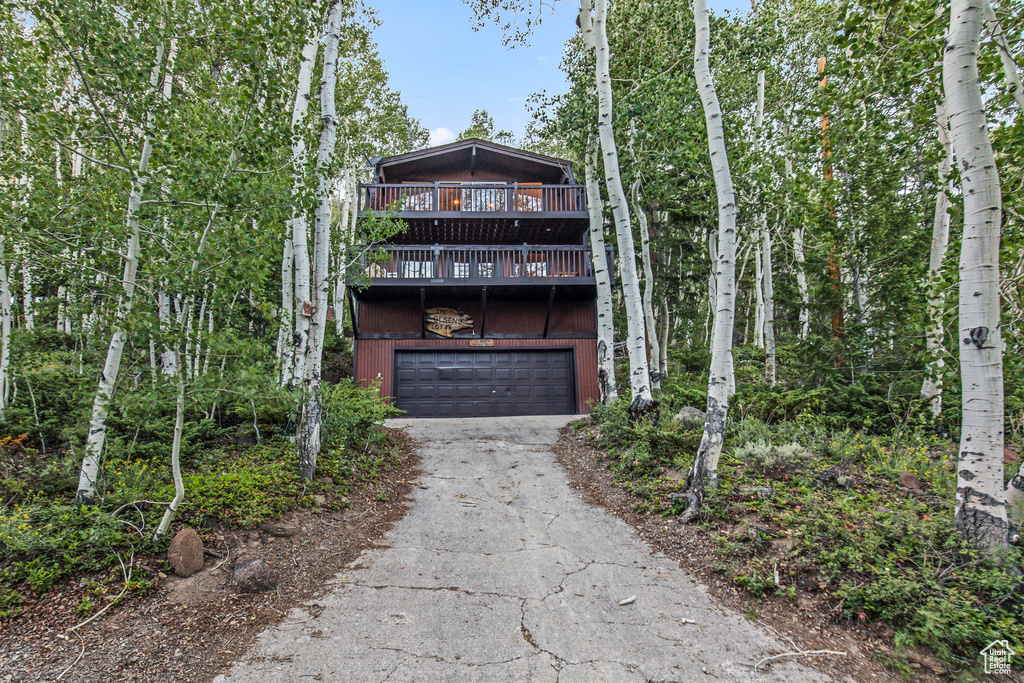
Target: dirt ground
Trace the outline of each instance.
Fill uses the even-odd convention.
[[[835,602],[800,589],[795,599],[778,596],[755,598],[736,586],[722,564],[713,539],[715,533],[694,525],[681,525],[675,519],[634,511],[640,499],[613,482],[613,475],[606,462],[598,459],[603,454],[588,441],[597,431],[596,425],[577,430],[570,425],[563,430],[554,451],[568,474],[571,486],[582,491],[587,502],[604,508],[630,525],[656,550],[679,562],[679,566],[697,577],[718,601],[766,627],[781,640],[792,644],[792,652],[824,650],[845,651],[846,655],[795,656],[800,660],[828,673],[838,680],[879,681],[905,679],[882,666],[882,661],[897,661],[911,680],[924,682],[947,681],[960,672],[947,672],[942,664],[928,653],[916,651],[897,653],[892,643],[893,630],[885,624],[866,624],[859,626],[843,619]]]
[[[100,618],[74,631],[68,630],[87,618],[74,609],[87,594],[86,575],[28,604],[18,618],[0,626],[0,683],[48,681],[93,682],[119,681],[152,683],[211,680],[248,649],[260,632],[280,621],[292,607],[324,595],[326,581],[375,543],[407,512],[407,496],[416,483],[418,460],[411,441],[399,430],[391,430],[401,446],[401,462],[364,486],[354,483],[347,510],[299,510],[260,528],[245,530],[200,529],[205,547],[218,555],[208,555],[204,569],[187,579],[167,575],[164,556],[135,557],[131,564],[133,577],[154,581],[154,588],[130,597],[105,612]],[[228,584],[231,567],[241,559],[264,558],[276,572],[279,584],[275,592],[236,595]],[[297,535],[277,538],[265,531],[273,527],[299,528]]]

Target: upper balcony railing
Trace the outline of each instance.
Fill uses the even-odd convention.
[[[436,181],[425,183],[403,183],[399,184],[377,183],[360,184],[360,211],[382,211],[394,206],[401,214],[465,214],[488,213],[513,214],[519,217],[587,217],[587,210],[583,185],[556,185],[505,183],[484,183],[462,184],[454,182]]]
[[[582,246],[542,246],[538,245],[506,246],[473,246],[451,245],[417,246],[385,245],[375,250],[358,249],[354,280],[369,278],[369,285],[434,284],[464,284],[471,285],[500,284],[595,284],[591,250]],[[606,253],[606,264],[612,274],[612,253],[610,245]]]

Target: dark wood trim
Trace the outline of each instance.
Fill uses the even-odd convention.
[[[510,339],[541,339],[545,338],[536,333],[490,333],[486,337],[476,336],[458,336],[450,338],[438,336],[431,339],[442,340],[448,339],[467,341],[485,339],[499,340]],[[355,339],[360,340],[431,340],[416,333],[361,333]],[[585,333],[552,333],[546,338],[550,340],[573,339],[597,339],[597,333],[583,332]],[[555,348],[546,346],[537,348]],[[489,348],[505,348],[503,347],[485,347]]]
[[[472,177],[475,173],[476,164],[477,160],[477,146],[474,144],[471,149],[470,166],[470,174]]]
[[[438,146],[387,157],[378,162],[377,167],[383,174],[384,167],[400,163],[406,163],[417,159],[443,155],[447,153],[478,146],[511,157],[562,168],[566,166],[571,167],[571,161],[514,148],[488,141],[470,138]]]
[[[485,286],[481,288],[481,310],[480,333],[481,338],[485,337],[485,328],[487,305],[487,287]]]
[[[350,317],[352,322],[353,334],[355,338],[359,338],[358,324],[358,320],[354,303],[354,299],[351,288],[347,288],[347,296],[350,313]]]
[[[546,339],[548,335],[549,326],[551,313],[556,293],[556,287],[552,285],[547,304],[545,320],[542,337]]]
[[[419,340],[423,338],[420,334],[414,333],[365,333],[358,335],[357,339],[362,340],[394,340],[415,339]]]
[[[450,218],[459,219],[509,219],[542,220],[573,218],[578,219],[589,219],[589,213],[585,209],[580,211],[522,211],[518,212],[498,211],[401,211],[397,214],[399,219],[433,220]],[[373,215],[377,217],[383,217],[387,212],[360,208],[359,215]]]

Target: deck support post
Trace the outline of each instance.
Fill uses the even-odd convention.
[[[481,310],[480,333],[480,337],[481,339],[485,338],[485,328],[487,304],[487,287],[483,286],[481,289]]]
[[[556,292],[556,287],[552,285],[548,300],[545,321],[542,337],[547,340],[548,334],[550,319]]]
[[[420,314],[421,326],[421,333],[420,338],[425,339],[426,326],[425,325],[425,287],[420,287],[420,306],[421,310]]]

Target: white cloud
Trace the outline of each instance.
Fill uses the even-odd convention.
[[[439,127],[430,131],[429,143],[431,146],[440,145],[455,141],[456,137],[455,133],[449,129],[444,127]]]

